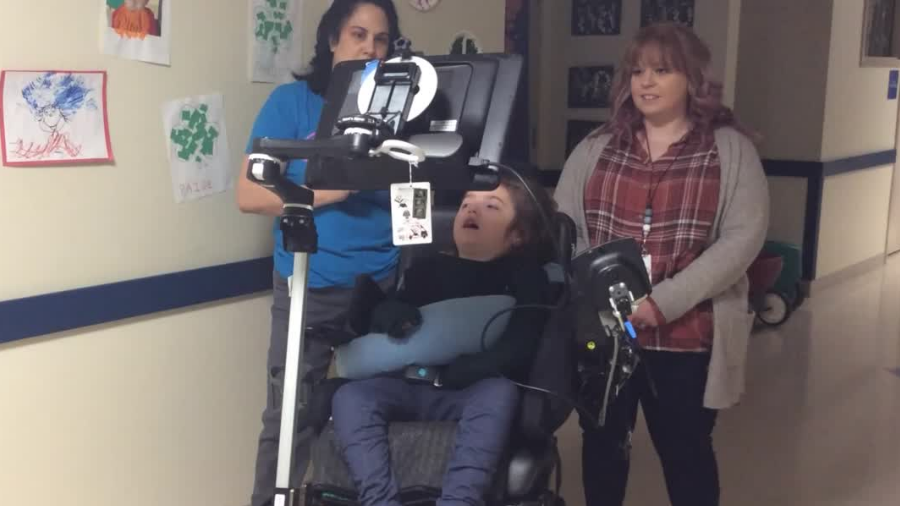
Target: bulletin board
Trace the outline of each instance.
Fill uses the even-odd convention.
[[[236,207],[233,189],[191,201],[176,203],[163,123],[163,105],[179,98],[221,94],[229,142],[230,180],[236,178],[253,119],[274,85],[249,82],[247,67],[249,23],[247,1],[193,0],[164,0],[171,51],[169,64],[153,64],[103,53],[100,42],[101,25],[111,19],[101,13],[105,0],[75,0],[67,2],[17,2],[16,21],[5,23],[0,35],[0,69],[102,71],[106,76],[106,104],[112,161],[46,166],[0,166],[0,302],[269,257],[272,245],[270,218],[241,214]],[[158,16],[160,1],[151,2],[150,10]]]

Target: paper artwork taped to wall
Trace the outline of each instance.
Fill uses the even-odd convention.
[[[290,76],[295,55],[299,54],[300,41],[296,33],[298,25],[297,18],[298,4],[303,0],[251,0],[250,5],[251,24],[250,75],[251,81],[276,83],[286,81]]]
[[[101,162],[111,161],[113,157],[109,137],[106,102],[106,73],[101,71],[70,72],[66,71],[3,71],[0,75],[2,122],[0,126],[0,141],[2,148],[3,164],[11,166],[30,166]]]
[[[102,51],[107,54],[140,61],[164,65],[170,65],[170,33],[171,29],[169,0],[102,0],[101,39]]]
[[[647,26],[654,23],[666,21],[684,25],[693,28],[695,9],[694,4],[694,0],[641,0],[641,26]]]
[[[231,189],[231,185],[229,150],[224,113],[224,100],[221,93],[175,100],[163,105],[163,119],[175,201],[181,203],[194,200]]]

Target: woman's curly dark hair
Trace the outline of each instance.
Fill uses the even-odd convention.
[[[307,81],[311,91],[319,95],[324,95],[330,80],[333,64],[333,53],[330,45],[339,40],[341,31],[347,21],[360,4],[370,4],[382,9],[388,19],[389,33],[389,52],[393,50],[394,42],[401,37],[397,12],[393,0],[335,0],[321,18],[317,30],[315,52],[311,60],[308,72],[301,74],[294,74],[295,79]]]

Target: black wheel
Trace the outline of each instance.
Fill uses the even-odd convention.
[[[769,326],[778,326],[784,323],[790,315],[792,309],[786,297],[781,292],[770,291],[764,296],[762,307],[758,309],[757,317],[761,322]]]

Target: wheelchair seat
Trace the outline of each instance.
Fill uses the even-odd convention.
[[[573,408],[564,400],[533,390],[524,390],[506,454],[498,467],[492,491],[486,499],[488,505],[560,506],[564,504],[558,493],[561,482],[559,453],[554,433],[569,417]],[[448,461],[453,450],[457,426],[456,422],[392,422],[388,428],[391,466],[399,485],[402,503],[407,506],[430,505],[439,497]],[[571,398],[575,381],[574,355],[571,348],[574,318],[565,307],[550,314],[528,377],[528,385],[560,394]],[[355,487],[340,451],[330,422],[313,443],[311,457],[311,478],[305,493],[305,506],[348,506],[357,504]],[[568,260],[574,247],[574,222],[559,212],[554,218],[558,238],[559,258]],[[452,221],[456,211],[434,209],[433,213],[434,227],[436,240],[452,230]],[[447,249],[446,242],[404,250],[404,255]],[[551,274],[551,287],[555,299],[562,291],[563,280]],[[551,486],[551,478],[555,475],[556,481],[555,491]],[[401,265],[408,265],[408,259]]]
[[[389,443],[392,466],[401,491],[401,500],[405,505],[430,504],[439,496],[447,464],[450,458],[456,431],[456,424],[452,422],[397,422],[389,425]],[[548,484],[553,472],[558,469],[559,456],[555,439],[551,437],[543,441],[518,441],[510,446],[510,451],[501,462],[489,503],[500,504],[543,504],[550,506],[562,503],[550,500]],[[313,472],[306,493],[306,505],[327,504],[354,504],[356,492],[330,425],[314,443],[312,450]]]

